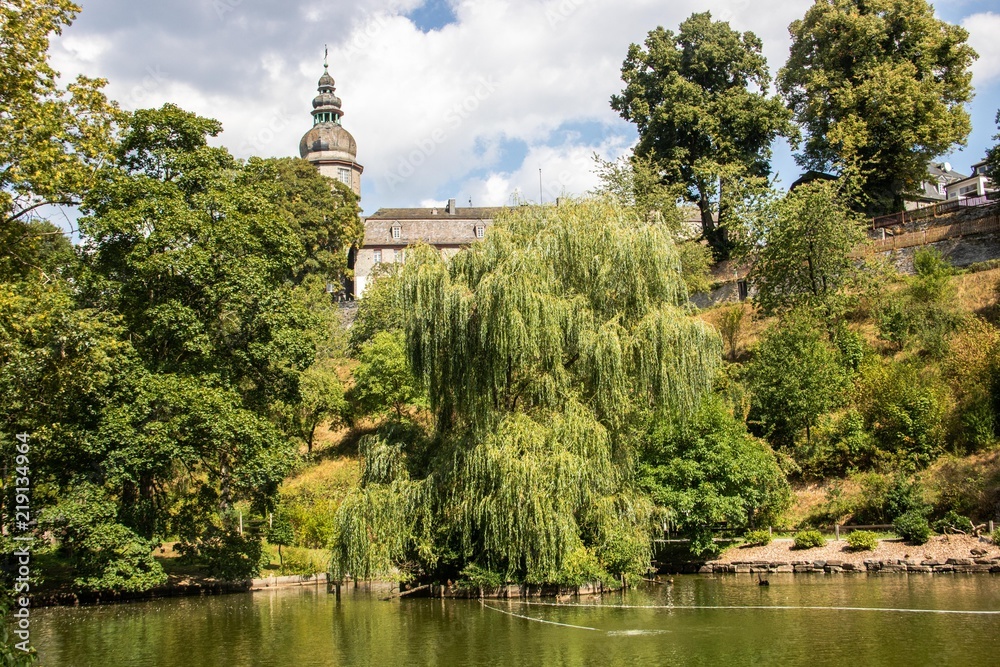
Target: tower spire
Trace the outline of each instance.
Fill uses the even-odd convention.
[[[324,70],[328,70],[329,63],[328,62],[328,45],[324,45]]]

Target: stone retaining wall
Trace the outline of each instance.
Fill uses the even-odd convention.
[[[836,560],[804,560],[767,562],[763,561],[739,561],[730,563],[708,562],[699,566],[696,571],[700,574],[741,573],[825,573],[852,572],[910,572],[933,573],[1000,573],[1000,557],[975,559],[971,558],[950,558],[945,561],[912,559],[906,560],[865,560],[862,565]]]
[[[299,575],[279,576],[253,579],[250,583],[250,590],[255,591],[293,586],[316,585],[322,584],[326,585],[328,577],[327,573],[318,573],[311,575]]]

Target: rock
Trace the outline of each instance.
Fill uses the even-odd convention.
[[[969,558],[950,558],[946,560],[946,565],[960,565],[965,566],[974,564],[973,560]]]
[[[792,565],[782,564],[775,567],[775,572],[782,573],[790,573],[795,571]],[[998,571],[1000,571],[1000,566],[997,566]]]
[[[857,570],[857,566],[855,564],[851,563],[843,563],[841,567],[842,567],[843,571],[855,571]]]
[[[935,559],[929,559],[921,562],[920,564],[924,566],[935,567],[943,564],[941,562]]]
[[[843,562],[842,560],[831,559],[826,561],[826,565],[828,566],[837,567],[842,567],[844,563]]]
[[[698,570],[698,574],[710,574],[714,573],[714,569],[713,565],[706,564],[701,566]]]
[[[933,568],[928,566],[918,565],[907,565],[907,572],[929,573],[933,573]]]

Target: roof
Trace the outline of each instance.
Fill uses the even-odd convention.
[[[420,243],[426,243],[437,246],[464,246],[478,241],[477,227],[488,227],[494,218],[510,207],[455,207],[455,213],[447,213],[447,207],[435,208],[397,208],[381,209],[365,220],[364,247],[404,247]],[[398,238],[393,236],[393,227],[399,227]]]
[[[455,213],[448,213],[446,207],[434,208],[380,208],[372,215],[367,220],[432,220],[491,220],[502,212],[510,209],[510,207],[455,207]]]

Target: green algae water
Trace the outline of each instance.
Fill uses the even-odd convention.
[[[750,575],[675,577],[675,583],[596,598],[533,601],[409,599],[382,602],[377,594],[345,592],[339,604],[323,587],[97,607],[34,610],[31,636],[45,667],[146,667],[307,666],[522,665],[609,666],[674,665],[1000,665],[1000,577],[989,575],[898,575],[770,575],[770,587],[760,587]]]

